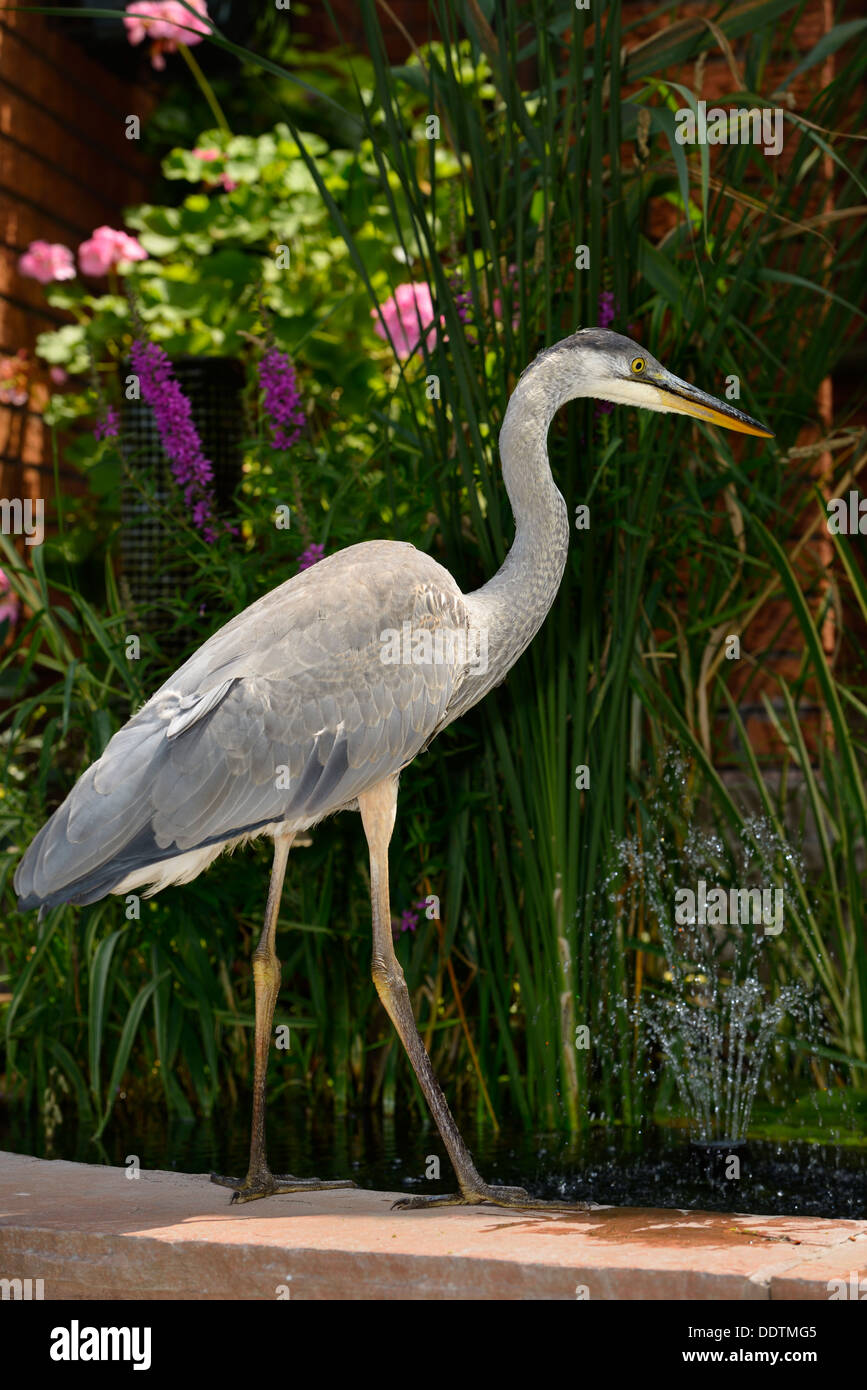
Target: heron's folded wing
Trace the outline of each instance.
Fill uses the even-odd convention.
[[[271,821],[312,822],[351,803],[361,792],[405,765],[419,752],[442,720],[455,683],[453,670],[447,666],[382,666],[374,653],[360,652],[330,669],[326,666],[286,681],[256,677],[236,681],[218,706],[168,744],[150,791],[154,834],[159,848],[174,845],[179,852]]]
[[[347,596],[345,622],[320,623],[317,615],[295,613],[295,627],[287,634],[275,617],[264,642],[259,631],[253,651],[239,634],[231,644],[224,628],[116,734],[30,846],[16,873],[15,883],[24,907],[47,901],[93,901],[138,869],[188,851],[250,833],[272,822],[310,823],[353,802],[360,793],[410,762],[440,726],[462,674],[452,662],[384,664],[381,633],[387,616],[393,619],[396,604],[365,601],[368,618],[362,625]],[[434,598],[431,590],[404,588],[404,605],[397,619],[434,624],[443,620],[442,608],[453,622],[462,620],[457,589]],[[208,671],[197,690],[196,672]]]

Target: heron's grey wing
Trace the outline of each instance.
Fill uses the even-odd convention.
[[[344,662],[329,661],[285,680],[257,676],[236,680],[217,708],[175,739],[152,786],[152,825],[158,847],[185,851],[212,840],[233,837],[265,823],[283,821],[305,826],[351,803],[363,791],[413,759],[443,719],[454,683],[448,666],[383,666],[379,659],[381,644],[347,653]]]
[[[360,793],[411,760],[441,725],[464,670],[453,662],[383,663],[383,632],[467,625],[462,596],[448,573],[409,546],[370,542],[339,553],[261,599],[214,635],[111,740],[101,758],[89,769],[31,845],[14,878],[23,907],[58,901],[93,901],[147,865],[249,833],[277,821],[304,826],[354,801]]]

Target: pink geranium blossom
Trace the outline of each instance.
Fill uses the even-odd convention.
[[[206,0],[189,0],[197,16],[175,0],[136,0],[127,6],[124,21],[129,42],[135,46],[146,38],[152,40],[151,55],[152,66],[159,71],[165,68],[165,53],[174,53],[180,44],[191,46],[199,43],[211,30],[203,21],[208,19]]]
[[[380,311],[370,310],[375,320],[374,331],[383,339],[391,342],[397,356],[403,359],[411,356],[420,343],[424,330],[428,350],[432,349],[436,341],[438,329],[434,320],[435,316],[430,288],[427,283],[409,283],[398,285],[393,296],[380,306]],[[385,325],[380,320],[380,312]]]
[[[222,157],[219,151],[215,148],[206,148],[198,147],[192,150],[193,156],[204,162],[212,162]],[[227,193],[235,190],[239,185],[224,172],[216,183],[205,181],[205,187],[209,189],[221,186]]]
[[[44,284],[54,281],[61,281],[74,278],[76,273],[72,251],[63,244],[47,242],[43,240],[34,240],[20,258],[18,264],[19,271],[25,276],[36,279]]]
[[[91,237],[80,245],[78,255],[81,270],[85,275],[99,277],[114,269],[122,262],[132,262],[147,259],[147,253],[135,237],[131,236],[124,231],[112,229],[107,226],[101,226],[94,231]]]

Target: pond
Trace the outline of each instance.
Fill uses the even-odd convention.
[[[656,1124],[637,1129],[596,1127],[574,1138],[558,1133],[531,1134],[504,1127],[497,1136],[464,1118],[462,1128],[482,1176],[495,1183],[524,1186],[537,1197],[632,1206],[800,1215],[830,1218],[867,1218],[867,1152],[862,1146],[825,1142],[820,1131],[791,1140],[751,1139],[743,1149],[732,1149],[738,1165],[690,1145],[682,1130]],[[274,1104],[268,1115],[269,1153],[273,1170],[323,1178],[352,1178],[360,1187],[397,1192],[429,1193],[453,1190],[450,1167],[436,1131],[400,1116],[390,1120],[366,1111],[327,1121],[307,1115],[301,1105],[289,1110]],[[118,1116],[98,1145],[70,1126],[60,1126],[50,1147],[19,1112],[0,1109],[0,1148],[47,1157],[121,1166],[134,1154],[143,1168],[244,1175],[248,1156],[248,1105],[243,1106],[194,1123],[166,1122],[162,1112]],[[440,1177],[425,1177],[435,1170],[438,1158]]]

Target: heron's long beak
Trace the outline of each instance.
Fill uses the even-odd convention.
[[[773,438],[773,432],[729,403],[718,400],[668,372],[664,371],[653,379],[653,384],[660,394],[660,404],[665,410],[685,414],[731,430],[765,438]]]

